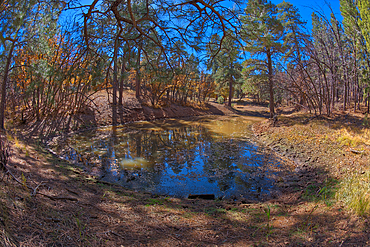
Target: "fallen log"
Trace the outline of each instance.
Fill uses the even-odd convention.
[[[213,194],[189,194],[188,199],[200,199],[209,200],[213,200],[215,199],[215,195]]]

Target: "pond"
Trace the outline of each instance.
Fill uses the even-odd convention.
[[[252,141],[251,124],[262,119],[242,117],[208,117],[183,120],[177,120],[173,119],[149,122],[141,122],[115,127],[105,127],[74,134],[62,141],[52,143],[54,151],[66,159],[83,166],[86,171],[104,181],[116,183],[134,190],[184,198],[190,195],[213,195],[217,198],[241,198],[258,199],[269,195],[275,190],[274,183],[280,172],[282,163],[280,159]]]

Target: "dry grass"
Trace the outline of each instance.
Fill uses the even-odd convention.
[[[331,189],[335,191],[335,198],[345,203],[348,207],[359,215],[366,215],[370,213],[370,189],[369,182],[370,129],[363,125],[361,118],[348,124],[342,119],[337,120],[329,119],[314,119],[305,124],[304,120],[309,118],[309,115],[301,114],[294,114],[287,117],[282,117],[278,127],[270,129],[266,131],[265,141],[272,146],[278,146],[278,149],[283,152],[311,167],[322,167],[327,175],[341,182],[337,184],[333,184]]]
[[[360,128],[356,127],[358,128],[351,128],[351,131],[346,128],[342,128],[336,131],[335,135],[337,136],[337,141],[342,145],[346,145],[351,147],[366,146],[370,146],[370,129]]]
[[[340,183],[339,189],[336,195],[337,199],[343,201],[350,208],[356,213],[361,216],[369,215],[370,211],[370,172],[368,171],[363,174],[351,174]]]

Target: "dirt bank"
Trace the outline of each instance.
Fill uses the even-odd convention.
[[[183,106],[174,103],[168,106],[158,107],[150,107],[143,104],[135,97],[134,92],[126,91],[124,95],[123,105],[119,105],[116,107],[117,115],[117,123],[122,124],[132,122],[147,120],[147,121],[166,118],[176,118],[209,115],[225,115],[230,114],[233,112],[224,105],[211,102],[201,107],[196,105]],[[112,107],[105,91],[101,91],[93,95],[92,100],[89,104],[89,107],[85,109],[76,116],[76,120],[80,122],[80,128],[98,126],[112,125]]]

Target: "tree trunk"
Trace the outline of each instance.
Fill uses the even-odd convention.
[[[135,92],[136,90],[135,95],[137,99],[139,99],[141,94],[141,89],[140,91],[141,86],[140,83],[141,85],[140,81],[141,83],[140,74],[140,62],[141,52],[141,48],[139,48],[138,51],[137,65],[136,72],[136,85]]]
[[[347,82],[345,80],[344,82],[344,89],[343,104],[343,111],[346,111],[348,92]]]
[[[8,78],[9,69],[11,62],[12,55],[15,45],[16,41],[13,41],[12,45],[9,52],[6,62],[5,69],[4,67],[4,72],[3,81],[1,87],[1,92],[0,111],[0,129],[6,129],[4,128],[5,116],[6,96],[6,89]]]
[[[229,83],[229,93],[228,106],[231,107],[232,96],[232,92],[233,80],[231,76]]]
[[[356,84],[353,85],[353,89],[354,103],[354,112],[356,112],[357,102],[357,88]]]
[[[269,89],[270,97],[269,103],[270,115],[270,119],[273,119],[274,115],[274,99],[273,82],[273,77],[272,64],[271,51],[269,47],[267,51],[268,69]]]
[[[119,84],[119,94],[118,103],[119,105],[123,105],[123,96],[124,80],[124,73],[126,69],[125,68],[125,62],[123,59],[122,64],[121,73],[121,77],[122,77]]]
[[[112,89],[113,87],[112,109],[112,125],[115,126],[117,125],[117,93],[118,75],[117,77],[118,71],[117,59],[118,47],[118,36],[115,41],[114,48],[114,55],[113,59],[114,61],[113,76]]]
[[[41,96],[40,91],[40,87],[41,86],[37,85],[36,96],[36,119],[39,123],[40,119],[40,103],[41,99],[40,101]]]

